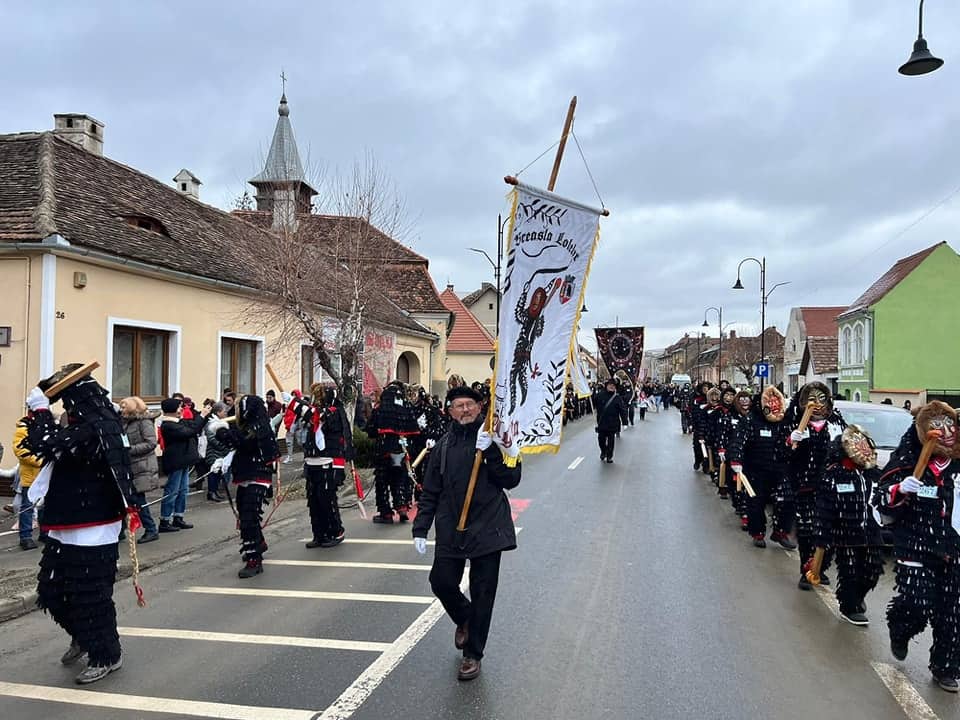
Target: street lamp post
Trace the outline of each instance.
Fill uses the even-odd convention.
[[[702,327],[709,327],[707,320],[707,315],[710,310],[717,312],[718,318],[718,333],[719,337],[718,354],[718,363],[717,367],[718,371],[718,380],[717,385],[722,379],[722,336],[723,332],[722,313],[722,305],[720,308],[711,306],[706,309],[704,315],[704,319]]]
[[[765,308],[769,297],[777,287],[789,284],[789,281],[775,284],[768,293],[766,290],[766,279],[765,256],[758,260],[753,257],[744,258],[738,265],[737,272],[737,279],[733,289],[738,290],[744,289],[741,280],[740,272],[743,264],[750,261],[757,263],[760,268],[761,315],[760,344],[761,362],[765,362]],[[762,392],[764,385],[764,377],[759,378]]]
[[[469,248],[469,250],[483,255],[493,267],[494,271],[496,286],[496,319],[495,323],[496,335],[499,335],[500,304],[501,300],[501,267],[503,247],[503,236],[505,224],[510,220],[509,216],[503,219],[502,214],[498,214],[497,253],[497,258],[495,263],[485,250],[474,248]]]
[[[913,51],[908,61],[899,67],[899,73],[908,76],[913,76],[925,74],[935,71],[944,64],[943,60],[934,56],[930,52],[926,41],[923,37],[923,8],[924,0],[920,0],[919,9],[918,37],[913,46]]]

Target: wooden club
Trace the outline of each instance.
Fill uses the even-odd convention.
[[[941,431],[937,430],[929,430],[926,434],[920,455],[914,469],[913,476],[922,482],[922,478],[923,474],[926,469],[935,448],[942,435]]]
[[[815,401],[812,400],[808,402],[803,415],[797,429],[798,432],[803,433],[807,428],[816,405]],[[794,442],[792,444],[792,448],[796,449],[798,443]]]

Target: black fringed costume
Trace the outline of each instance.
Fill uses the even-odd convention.
[[[279,451],[264,402],[259,396],[247,395],[241,398],[238,404],[236,427],[222,428],[217,431],[216,439],[236,452],[231,463],[232,482],[236,488],[236,502],[240,528],[242,557],[246,564],[241,571],[241,577],[248,577],[251,571],[258,574],[262,567],[262,553],[267,549],[261,526],[264,501],[272,490],[272,478]]]
[[[121,655],[113,593],[118,557],[117,541],[97,545],[85,544],[84,534],[95,538],[97,527],[113,525],[122,520],[133,489],[128,446],[120,418],[110,402],[106,391],[88,374],[65,389],[50,401],[62,400],[68,419],[67,427],[58,426],[48,409],[33,412],[23,445],[47,464],[53,463],[49,487],[45,495],[41,529],[50,536],[43,549],[38,576],[38,606],[45,611],[71,636],[73,645],[88,653],[88,667],[114,667],[119,665]],[[41,389],[49,388],[81,366],[67,365],[53,376],[38,383]],[[77,540],[74,545],[58,538]]]
[[[954,501],[954,490],[960,477],[960,446],[938,447],[919,480],[925,486],[919,494],[906,494],[899,491],[899,483],[914,472],[922,447],[919,437],[946,418],[952,419],[955,438],[957,413],[946,404],[934,401],[918,410],[915,425],[905,433],[885,469],[876,498],[877,504],[893,522],[897,593],[888,604],[887,618],[892,645],[906,647],[906,643],[930,624],[933,636],[929,665],[931,672],[937,677],[960,678],[960,519]]]
[[[880,473],[875,464],[875,453],[865,461],[845,449],[843,440],[856,436],[867,437],[857,426],[849,426],[843,435],[831,441],[827,464],[817,490],[813,542],[816,547],[833,548],[838,577],[836,596],[842,613],[847,616],[865,613],[863,602],[868,592],[874,589],[884,570],[879,548],[882,544],[880,526],[869,503]]]
[[[409,437],[408,453],[411,458],[416,459],[425,447],[428,440],[438,441],[446,432],[449,426],[449,420],[444,418],[436,407],[430,403],[423,388],[412,388],[408,396],[412,404],[412,410],[421,433]],[[414,497],[418,502],[422,491],[422,485],[428,463],[424,460],[413,470],[417,481],[414,490]]]
[[[399,512],[401,521],[405,519],[412,500],[413,484],[409,476],[405,460],[407,438],[421,434],[412,408],[405,397],[401,383],[393,382],[382,391],[379,405],[374,409],[364,431],[377,442],[375,473],[375,492],[378,515],[373,519],[377,522],[392,522],[394,509]]]
[[[331,546],[342,541],[344,532],[338,504],[337,489],[344,484],[346,464],[354,459],[355,454],[350,423],[345,411],[332,389],[324,389],[317,387],[314,391],[315,404],[301,407],[300,416],[307,429],[304,451],[307,499],[312,529],[313,540],[308,547]],[[323,438],[322,449],[318,447],[318,430]]]
[[[823,403],[822,414],[815,415],[808,425],[809,438],[800,442],[790,454],[788,462],[788,474],[795,493],[796,528],[801,577],[805,573],[804,569],[814,552],[814,520],[816,512],[816,492],[821,482],[831,443],[829,424],[845,427],[843,419],[833,407],[828,388],[821,383],[811,382],[803,386],[793,397],[786,422],[791,431],[798,428],[810,397],[818,395]],[[823,571],[829,566],[831,556],[829,552],[823,563]]]

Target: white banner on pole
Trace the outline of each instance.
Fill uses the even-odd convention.
[[[494,435],[510,461],[522,453],[556,452],[560,443],[564,389],[570,370],[569,361],[578,342],[574,330],[578,325],[589,267],[599,238],[599,212],[542,190],[521,184],[514,191],[501,309],[495,376]]]
[[[575,392],[578,398],[583,399],[591,396],[591,391],[585,374],[583,368],[578,348],[574,347],[570,357],[571,367],[570,377]]]

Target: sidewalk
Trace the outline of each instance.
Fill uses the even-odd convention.
[[[238,537],[236,522],[228,502],[215,503],[205,500],[205,489],[190,492],[185,520],[194,525],[193,529],[161,534],[159,541],[138,546],[137,552],[141,571],[195,552],[200,552],[222,543],[235,541]],[[0,536],[0,623],[36,609],[36,575],[42,547],[32,551],[21,551],[17,534]],[[309,524],[303,489],[302,458],[296,457],[290,464],[281,464],[281,485],[285,498],[270,519],[271,526],[289,518],[291,522],[300,517],[304,523]],[[127,542],[122,541],[117,583],[129,577],[132,571]],[[348,478],[341,490],[341,505],[356,501],[354,483]],[[372,471],[360,470],[365,494],[372,485]],[[4,513],[0,518],[3,522],[2,531],[8,530],[13,518]],[[162,488],[148,494],[148,502],[159,499],[162,495]],[[159,503],[149,506],[154,519],[159,521]],[[264,520],[274,508],[272,501],[264,509]]]

